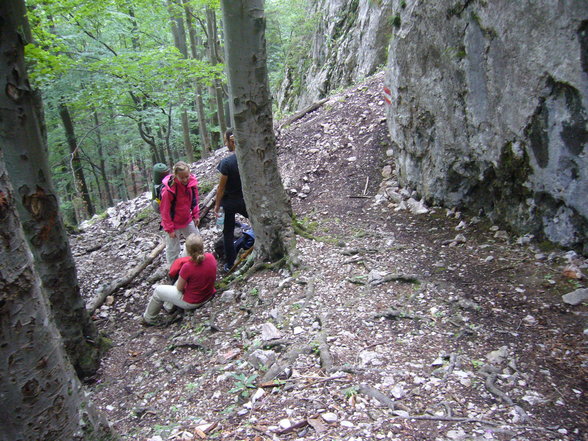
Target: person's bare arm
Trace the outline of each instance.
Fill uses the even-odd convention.
[[[183,293],[184,290],[186,285],[186,280],[184,279],[180,276],[178,279],[178,281],[176,283],[176,287],[178,290],[179,291]]]
[[[227,181],[229,176],[221,174],[216,194],[215,206],[214,211],[216,217],[218,217],[221,201],[224,195],[224,193]]]

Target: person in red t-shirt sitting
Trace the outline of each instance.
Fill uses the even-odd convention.
[[[185,310],[195,309],[213,297],[216,291],[214,285],[216,279],[217,261],[211,253],[204,253],[203,241],[201,235],[190,234],[186,240],[186,251],[189,258],[180,258],[178,264],[171,266],[175,273],[179,267],[179,276],[175,285],[157,285],[144,313],[142,323],[147,326],[158,325],[156,318],[163,306],[163,302],[168,302]],[[170,268],[170,276],[172,276]]]

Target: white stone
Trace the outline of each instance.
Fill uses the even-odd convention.
[[[330,412],[326,412],[322,414],[321,415],[321,416],[325,422],[329,423],[333,423],[337,421],[338,420],[338,416],[334,413]]]

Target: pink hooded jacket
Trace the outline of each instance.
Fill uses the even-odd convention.
[[[174,175],[168,175],[162,180],[163,186],[161,193],[160,214],[161,212],[161,225],[166,232],[170,233],[178,229],[184,228],[192,221],[199,218],[199,205],[198,182],[195,176],[191,175],[186,186],[183,185],[174,179]],[[173,206],[173,215],[171,213]]]

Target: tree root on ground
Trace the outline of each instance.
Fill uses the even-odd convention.
[[[282,374],[286,373],[286,371],[295,361],[300,355],[312,353],[312,348],[308,345],[298,345],[293,348],[287,352],[284,356],[281,361],[276,361],[268,370],[261,379],[260,382],[263,383],[273,380],[277,378]]]
[[[504,402],[513,408],[517,413],[523,422],[528,421],[528,416],[524,410],[520,406],[515,404],[511,398],[505,393],[496,387],[495,383],[498,377],[498,371],[495,367],[488,365],[484,365],[480,370],[481,374],[486,376],[485,386],[489,393],[497,397]]]

